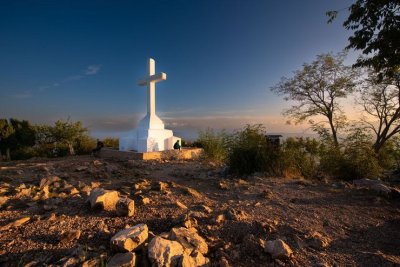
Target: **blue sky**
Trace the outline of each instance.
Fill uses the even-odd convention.
[[[289,104],[270,92],[269,88],[280,80],[281,76],[289,76],[305,62],[311,62],[318,53],[339,52],[346,46],[349,33],[341,25],[348,11],[344,9],[333,24],[327,24],[326,11],[346,8],[353,2],[348,0],[305,0],[301,1],[225,0],[94,1],[74,0],[69,1],[3,0],[0,4],[0,117],[27,119],[35,123],[51,123],[58,119],[82,120],[94,135],[114,135],[133,128],[146,111],[146,88],[137,86],[137,81],[145,75],[147,58],[152,56],[156,61],[156,72],[167,72],[168,80],[157,84],[156,92],[157,113],[169,127],[184,135],[195,132],[208,126],[215,128],[239,128],[248,123],[264,123],[269,132],[296,132],[305,128],[286,125],[281,113]],[[353,61],[356,53],[350,53],[349,62]]]

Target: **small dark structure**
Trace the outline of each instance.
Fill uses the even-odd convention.
[[[280,135],[266,135],[266,138],[269,143],[274,146],[280,146],[282,143],[282,137],[284,136]]]

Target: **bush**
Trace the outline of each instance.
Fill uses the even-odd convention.
[[[76,154],[79,155],[87,155],[92,153],[92,151],[96,146],[96,141],[94,138],[87,136],[82,136],[75,141],[74,149]]]
[[[329,145],[325,147],[321,154],[321,170],[325,173],[335,178],[347,180],[366,178],[375,178],[382,173],[382,169],[379,163],[378,156],[374,151],[372,147],[371,137],[361,128],[354,128],[342,143],[340,146]]]
[[[396,136],[389,140],[388,140],[380,150],[378,156],[379,164],[382,168],[386,170],[390,170],[399,169],[400,167],[400,140],[399,136]]]
[[[317,140],[308,138],[305,139],[301,138],[288,138],[283,144],[281,149],[280,160],[279,158],[280,168],[281,172],[286,176],[292,177],[293,176],[301,176],[305,178],[310,178],[314,177],[317,173],[318,167],[319,143]]]
[[[118,138],[108,137],[103,140],[104,147],[113,148],[118,149],[119,147],[119,140]]]
[[[250,174],[256,172],[266,172],[276,174],[279,157],[279,148],[269,143],[267,139],[264,127],[258,124],[259,125],[247,125],[244,129],[233,134],[229,139],[229,145],[230,149],[228,159],[228,164],[233,172],[240,174]]]
[[[223,131],[216,133],[211,129],[207,129],[206,131],[200,132],[198,140],[196,142],[204,151],[203,155],[205,159],[220,164],[224,163],[227,157],[227,145],[228,135]]]

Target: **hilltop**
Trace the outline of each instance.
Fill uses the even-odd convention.
[[[244,177],[228,177],[223,168],[197,160],[121,161],[85,156],[76,156],[57,159],[36,159],[0,163],[0,266],[96,266],[109,261],[116,252],[110,243],[111,238],[121,230],[140,224],[147,224],[148,236],[140,250],[135,251],[137,266],[151,266],[148,257],[148,243],[158,235],[171,240],[171,231],[186,228],[197,234],[196,248],[207,247],[200,254],[208,259],[211,266],[393,266],[400,263],[400,203],[397,195],[392,195],[399,187],[393,184],[389,193],[384,190],[373,191],[356,186],[352,183],[324,180],[320,181],[271,177],[265,177],[261,174]],[[122,216],[111,210],[91,209],[86,200],[94,187],[117,191],[120,197],[128,197],[135,202],[134,216]],[[267,247],[273,240],[282,240],[287,246],[281,255],[274,255]]]

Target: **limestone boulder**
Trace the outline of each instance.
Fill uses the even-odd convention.
[[[134,215],[135,207],[135,205],[134,200],[133,200],[126,197],[124,198],[120,198],[117,203],[116,206],[116,212],[118,216],[126,216],[130,217]]]
[[[107,265],[109,267],[134,267],[136,263],[136,256],[135,254],[131,252],[126,252],[128,253],[118,253],[113,256],[110,260]]]
[[[271,255],[273,259],[285,259],[290,258],[290,257],[293,253],[293,252],[289,246],[282,240],[278,239],[276,240],[267,241],[265,244],[264,250]]]
[[[168,267],[177,266],[180,261],[184,251],[182,245],[175,241],[168,240],[158,236],[155,236],[151,241],[148,246],[148,257],[154,267]]]
[[[93,188],[95,189],[91,190],[90,194],[87,200],[90,204],[91,208],[101,208],[105,210],[111,211],[116,210],[116,206],[119,199],[119,195],[117,191],[105,190],[101,188]]]
[[[139,224],[134,226],[120,231],[112,237],[110,242],[111,248],[117,251],[130,252],[139,249],[143,243],[147,240],[148,236],[148,228],[146,224]]]
[[[180,227],[178,228],[172,228],[170,232],[169,231],[168,239],[171,240],[178,241],[188,253],[190,253],[195,250],[199,251],[200,253],[205,254],[208,252],[208,246],[204,239],[197,232],[195,228],[190,228],[188,229],[184,227]]]
[[[179,265],[181,267],[205,267],[210,266],[210,260],[207,258],[201,253],[197,251],[194,251],[191,253],[190,254],[185,252],[181,258]]]

